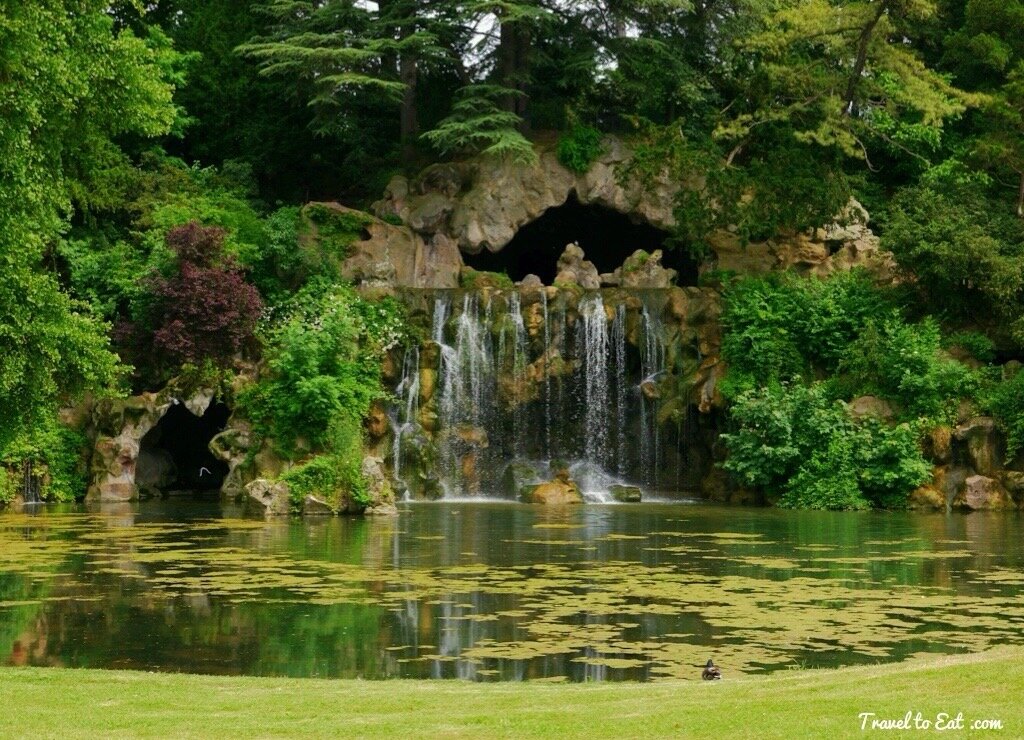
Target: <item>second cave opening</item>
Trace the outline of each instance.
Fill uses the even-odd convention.
[[[636,223],[623,213],[598,205],[581,203],[573,192],[564,204],[549,209],[532,222],[520,228],[515,237],[499,252],[483,251],[475,255],[464,254],[464,263],[473,269],[507,274],[513,281],[518,281],[530,274],[536,274],[545,284],[552,285],[557,273],[557,261],[568,243],[577,243],[602,274],[612,272],[638,248],[650,252],[663,248],[663,265],[677,271],[679,285],[695,285],[697,278],[697,263],[681,248],[664,249],[669,233],[646,223]]]

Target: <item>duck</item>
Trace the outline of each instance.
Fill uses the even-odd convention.
[[[713,664],[713,660],[709,659],[702,672],[702,679],[707,681],[714,680],[719,680],[722,678],[720,669]]]

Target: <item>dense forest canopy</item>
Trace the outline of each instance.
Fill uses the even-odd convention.
[[[336,199],[358,207],[376,198],[390,177],[441,159],[480,155],[528,162],[537,139],[557,135],[565,161],[586,170],[601,131],[630,138],[637,168],[701,174],[706,186],[679,197],[677,241],[699,254],[704,237],[722,226],[750,239],[825,223],[854,196],[869,208],[875,228],[902,268],[913,314],[986,333],[1003,359],[1020,355],[1024,331],[1024,2],[1005,0],[526,0],[513,1],[367,0],[0,0],[0,462],[54,454],[56,409],[86,392],[108,393],[160,382],[187,365],[227,364],[224,348],[204,353],[182,338],[183,311],[202,325],[205,299],[183,307],[179,281],[202,274],[212,295],[225,279],[231,286],[231,326],[209,324],[209,332],[227,331],[234,351],[252,343],[259,313],[287,303],[298,289],[313,303],[332,291],[330,268],[297,247],[297,206],[312,199]],[[192,221],[216,232],[174,231]],[[205,238],[206,252],[186,253]],[[265,336],[291,336],[279,326]]]

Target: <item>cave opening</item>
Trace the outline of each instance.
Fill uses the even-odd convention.
[[[201,416],[194,415],[184,404],[176,401],[153,428],[142,438],[136,470],[136,484],[141,491],[153,495],[175,490],[192,491],[208,491],[219,490],[228,471],[226,463],[213,456],[208,446],[213,437],[224,429],[231,411],[223,402],[213,400]]]
[[[573,192],[563,205],[550,208],[535,220],[521,227],[512,240],[498,252],[482,251],[477,255],[463,254],[465,265],[477,270],[504,273],[514,281],[522,280],[527,274],[536,274],[547,286],[554,282],[557,272],[557,261],[568,244],[575,242],[584,250],[587,260],[592,261],[600,273],[609,273],[621,266],[626,258],[639,248],[651,253],[655,249],[663,249],[662,265],[678,271],[678,285],[696,285],[699,265],[681,247],[665,248],[669,233],[647,223],[636,223],[623,213],[598,205],[581,203]]]

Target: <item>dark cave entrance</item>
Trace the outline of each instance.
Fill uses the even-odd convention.
[[[613,273],[637,248],[650,252],[656,249],[664,250],[663,265],[678,271],[678,285],[696,285],[698,264],[682,248],[664,249],[667,232],[645,223],[635,223],[622,213],[602,206],[581,204],[573,192],[565,204],[548,209],[540,217],[520,228],[516,235],[503,249],[496,253],[485,250],[475,255],[463,254],[465,265],[477,270],[504,273],[516,282],[529,274],[536,274],[547,285],[553,284],[557,271],[557,261],[568,243],[577,242],[584,251],[587,259],[594,263],[600,273]]]
[[[208,447],[210,440],[225,427],[231,411],[223,402],[213,400],[202,416],[195,416],[183,403],[175,402],[154,427],[142,438],[136,472],[136,483],[141,491],[151,494],[163,493],[172,490],[211,491],[219,490],[228,471],[227,464],[213,456]]]

